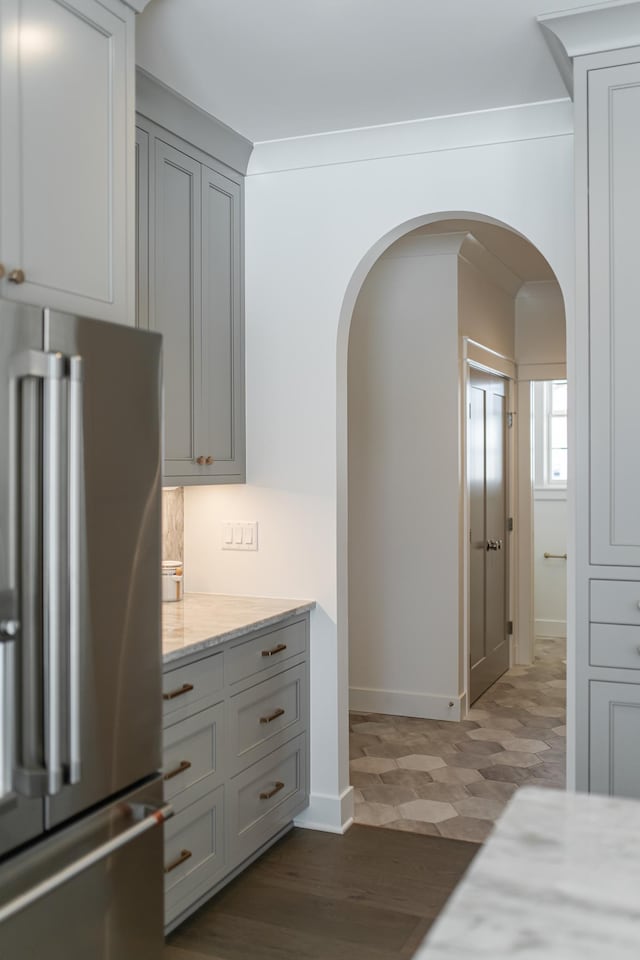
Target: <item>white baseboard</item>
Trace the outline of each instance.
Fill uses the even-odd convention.
[[[295,826],[307,829],[311,829],[340,834],[344,834],[353,823],[354,808],[353,787],[349,786],[339,795],[333,795],[311,794],[309,805],[294,821]]]
[[[444,695],[351,687],[349,694],[349,707],[352,711],[366,713],[378,713],[419,718],[457,721],[463,719],[466,713],[466,694]]]
[[[543,638],[566,638],[567,632],[566,620],[547,620],[537,619],[535,622],[535,636]]]

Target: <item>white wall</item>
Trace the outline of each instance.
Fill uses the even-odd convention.
[[[545,367],[551,364],[566,364],[566,332],[564,303],[562,293],[557,283],[550,281],[525,283],[518,292],[516,299],[516,327],[515,346],[517,362],[525,375],[520,379],[553,379],[553,374],[548,376],[541,370],[535,371],[535,367]]]
[[[348,379],[349,467],[349,613],[350,707],[356,710],[457,720],[464,712],[465,672],[459,616],[463,545],[459,509],[460,446],[459,397],[459,344],[465,335],[506,356],[514,357],[514,297],[462,256],[468,245],[464,233],[430,235],[426,229],[393,244],[366,277],[355,306],[350,332]]]
[[[535,593],[534,600],[536,637],[566,637],[566,561],[558,559],[544,559],[544,552],[563,555],[567,552],[567,508],[566,499],[558,495],[553,499],[542,498],[538,495],[534,499],[534,573]]]
[[[439,216],[483,215],[508,224],[529,239],[547,258],[563,286],[570,318],[573,306],[572,136],[559,135],[507,142],[291,170],[247,177],[246,188],[246,290],[247,486],[187,491],[185,499],[185,539],[189,589],[317,598],[318,606],[312,620],[311,778],[313,799],[306,819],[337,830],[349,811],[347,699],[347,485],[346,384],[348,331],[355,301],[366,274],[383,250],[406,231]],[[220,552],[217,520],[230,517],[260,521],[260,549],[255,555]]]
[[[349,347],[348,399],[349,409],[349,605],[350,703],[354,710],[443,718],[458,718],[458,449],[458,256],[450,254],[381,258],[366,278],[354,310]]]
[[[459,264],[459,335],[468,337],[505,357],[513,359],[515,355],[515,331],[514,296],[486,276],[478,267],[461,257]]]

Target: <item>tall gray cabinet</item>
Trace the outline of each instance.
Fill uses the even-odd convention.
[[[206,136],[206,122],[216,123],[191,105],[143,77],[146,98],[142,99],[153,119],[138,110],[136,140],[137,214],[137,324],[160,332],[164,337],[165,427],[164,480],[171,484],[231,483],[245,480],[243,270],[243,174],[187,140]]]
[[[636,440],[640,393],[637,362],[640,355],[640,274],[637,261],[637,233],[640,209],[640,2],[598,6],[543,18],[543,26],[551,35],[551,48],[575,98],[576,232],[577,243],[576,282],[575,357],[568,376],[576,378],[571,415],[574,423],[575,551],[568,581],[575,589],[574,651],[569,648],[569,703],[574,745],[573,780],[577,789],[640,798],[640,450]]]

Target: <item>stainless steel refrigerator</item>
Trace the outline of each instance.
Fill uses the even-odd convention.
[[[157,334],[0,301],[0,959],[10,960],[160,960],[163,947],[162,835],[161,740],[160,543],[161,425],[161,339]]]

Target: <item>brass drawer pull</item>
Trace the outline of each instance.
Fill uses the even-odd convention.
[[[284,788],[285,784],[281,781],[277,781],[272,789],[268,791],[264,791],[260,793],[260,799],[266,800],[271,798],[281,790]]]
[[[166,875],[172,871],[192,857],[192,851],[185,849],[183,849],[178,857],[173,862],[163,868]]]
[[[190,761],[181,761],[179,766],[165,774],[163,778],[166,782],[189,769],[192,765]]]
[[[262,657],[269,657],[282,652],[287,649],[287,644],[281,643],[274,647],[269,650],[262,650]]]
[[[163,693],[163,700],[169,701],[194,690],[194,685],[186,683],[179,688],[169,692]]]
[[[267,716],[260,717],[260,724],[267,724],[280,717],[285,714],[285,710],[282,708],[276,708],[273,713]]]

